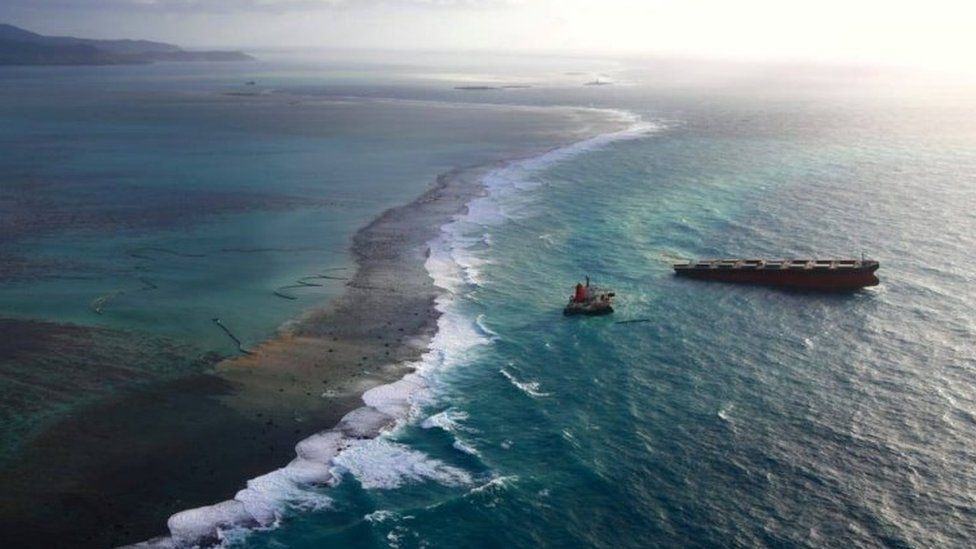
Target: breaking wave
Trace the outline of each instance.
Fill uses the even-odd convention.
[[[546,397],[551,396],[551,393],[542,392],[539,382],[529,382],[521,381],[505,369],[498,370],[504,377],[510,381],[512,385],[516,387],[524,393],[533,397]]]
[[[628,116],[632,126],[623,131],[601,135],[497,168],[482,178],[486,194],[469,202],[465,212],[454,217],[429,244],[430,253],[424,265],[437,287],[443,290],[434,305],[441,314],[427,353],[414,366],[413,372],[393,383],[373,388],[362,395],[363,406],[350,412],[333,428],[308,437],[295,446],[295,458],[284,467],[248,481],[246,488],[238,492],[233,499],[175,514],[166,522],[171,535],[136,544],[141,547],[190,547],[235,541],[249,529],[274,528],[288,510],[323,510],[332,504],[327,491],[349,474],[366,489],[393,489],[408,483],[432,481],[451,486],[475,484],[471,474],[393,440],[391,436],[402,427],[414,421],[433,400],[439,372],[465,362],[474,348],[489,344],[498,336],[487,327],[483,315],[472,319],[457,308],[456,299],[484,284],[482,269],[489,264],[478,252],[491,244],[489,228],[510,219],[505,198],[538,185],[533,174],[563,160],[619,140],[637,138],[658,128],[653,124],[642,122],[635,116],[618,112],[619,116]],[[431,415],[422,422],[421,427],[439,427],[454,434],[465,417],[461,411]],[[500,372],[521,390],[534,397],[547,396],[535,382],[523,382],[504,369]],[[472,489],[472,494],[502,488],[515,478],[499,477]],[[479,452],[455,436],[455,449],[477,456]]]
[[[472,483],[472,476],[464,470],[446,464],[408,446],[380,437],[363,444],[358,445],[342,453],[334,460],[339,472],[347,472],[357,479],[364,489],[393,489],[407,483],[415,482],[434,481],[449,486],[464,485]]]

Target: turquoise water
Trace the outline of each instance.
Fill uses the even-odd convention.
[[[630,108],[657,129],[511,168],[490,178],[491,197],[473,204],[471,213],[446,229],[429,266],[447,292],[439,337],[420,372],[428,387],[414,395],[414,412],[396,431],[337,459],[342,481],[333,488],[310,489],[283,509],[279,526],[263,532],[230,532],[231,546],[261,547],[652,546],[970,546],[976,534],[972,435],[976,409],[973,271],[965,254],[973,248],[976,158],[970,103],[938,104],[907,97],[875,99],[869,93],[780,90],[724,97],[705,86],[695,93],[639,84],[605,93],[598,104]],[[804,294],[675,280],[669,270],[674,258],[708,256],[858,256],[863,252],[881,261],[881,286],[851,295]],[[616,315],[592,319],[564,318],[559,312],[574,283],[586,274],[619,293]],[[594,101],[589,89],[573,99]]]
[[[341,291],[342,281],[317,280],[324,285],[285,292],[298,300],[277,297],[273,291],[326,268],[348,271],[352,264],[345,251],[353,233],[385,209],[411,201],[447,169],[505,158],[548,139],[544,132],[559,132],[561,122],[556,116],[480,108],[462,109],[440,104],[306,98],[300,95],[271,99],[223,96],[243,75],[229,74],[223,80],[191,74],[178,79],[164,66],[160,75],[121,68],[79,82],[52,70],[8,74],[0,135],[5,145],[0,167],[9,188],[10,243],[4,251],[24,263],[0,289],[5,314],[145,330],[198,342],[202,347],[234,352],[230,343],[209,321],[215,316],[233,324],[242,339],[251,345],[269,336],[278,325]]]

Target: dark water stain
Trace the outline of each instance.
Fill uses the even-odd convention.
[[[17,460],[0,471],[0,530],[8,547],[49,547],[53,544],[69,547],[107,547],[131,543],[164,534],[167,517],[175,512],[229,498],[244,486],[244,482],[292,459],[294,440],[311,435],[317,426],[336,422],[351,403],[336,401],[336,408],[311,421],[299,421],[289,415],[248,417],[223,405],[218,397],[234,391],[232,384],[213,375],[203,374],[156,384],[83,408],[33,439]]]
[[[165,188],[127,183],[107,178],[80,178],[72,180],[23,176],[6,176],[0,183],[0,280],[32,278],[80,269],[89,274],[92,267],[49,258],[35,257],[22,244],[40,238],[83,232],[114,234],[124,230],[135,233],[175,228],[184,228],[207,221],[215,216],[263,211],[280,211],[304,208],[329,207],[333,202],[320,199],[242,190],[211,190],[175,187]]]
[[[83,177],[76,180],[52,178],[20,177],[6,180],[0,187],[0,242],[57,233],[68,230],[118,231],[128,229],[173,227],[201,221],[205,216],[265,210],[278,210],[298,207],[328,205],[321,200],[270,193],[239,190],[213,190],[173,187],[165,188]]]
[[[0,318],[0,420],[0,450],[8,449],[17,437],[23,435],[23,418],[51,416],[64,406],[89,400],[122,387],[201,371],[219,360],[219,354],[202,352],[194,346],[140,333],[41,321]]]

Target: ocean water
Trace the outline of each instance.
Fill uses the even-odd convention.
[[[412,201],[449,169],[501,160],[562,141],[577,123],[566,111],[430,100],[417,93],[399,99],[366,78],[342,77],[341,71],[270,63],[213,65],[165,64],[141,67],[4,67],[0,78],[0,317],[124,331],[102,344],[107,363],[114,352],[122,375],[85,362],[83,337],[46,351],[0,357],[0,459],[7,459],[36,428],[85,404],[133,385],[190,374],[213,362],[213,357],[239,354],[238,344],[213,321],[218,318],[245,350],[269,338],[285,323],[339,295],[355,267],[348,251],[353,234],[386,209]],[[39,366],[57,376],[56,382],[26,371]],[[325,94],[340,84],[349,88]]]
[[[96,215],[66,225],[55,216],[4,249],[13,257],[34,259],[0,285],[4,314],[137,329],[229,353],[235,349],[209,320],[220,315],[250,344],[341,286],[298,289],[307,300],[288,300],[272,293],[302,277],[353,266],[343,250],[352,233],[384,208],[410,201],[444,170],[511,156],[566,129],[505,105],[578,106],[624,110],[636,116],[634,128],[501,167],[484,179],[489,192],[433,240],[428,269],[443,292],[439,333],[408,385],[409,413],[386,436],[359,442],[335,458],[336,486],[304,485],[272,474],[253,483],[276,520],[270,528],[223,530],[225,547],[343,547],[971,546],[976,535],[976,445],[976,336],[974,274],[966,253],[976,245],[976,130],[971,90],[907,87],[902,79],[822,68],[800,70],[591,60],[489,61],[473,70],[463,61],[440,60],[437,66],[332,64],[328,70],[289,65],[217,71],[168,66],[69,72],[37,79],[31,71],[9,72],[1,131],[4,173],[26,173],[50,190],[44,212],[77,206],[77,181],[97,181]],[[881,286],[850,295],[817,295],[675,280],[669,268],[675,259],[706,256],[856,256],[863,253],[881,261]],[[593,319],[565,318],[560,312],[574,284],[585,276],[618,292],[616,314]],[[212,97],[252,77],[276,100],[269,107]],[[534,88],[457,93],[454,84],[530,82]],[[289,114],[295,97],[320,102],[329,115]],[[139,204],[157,203],[180,217],[155,217]],[[612,86],[581,86],[596,73],[612,76]],[[381,391],[366,397],[378,406],[391,396]],[[91,302],[106,296],[101,315]]]
[[[242,78],[274,74],[276,83],[294,81],[283,68],[235,69],[213,75],[179,65],[155,68],[63,69],[5,69],[0,135],[4,146],[0,161],[5,186],[4,283],[0,289],[5,314],[149,331],[198,343],[202,347],[234,352],[234,344],[210,323],[213,316],[231,323],[247,346],[260,342],[284,321],[342,291],[342,280],[302,278],[326,273],[342,279],[352,265],[345,251],[354,232],[385,209],[405,203],[422,193],[438,175],[450,169],[505,158],[557,134],[566,125],[557,116],[481,105],[464,108],[448,103],[305,95],[297,85],[271,98],[271,86],[259,88],[257,97],[227,95],[242,92]],[[304,280],[320,286],[292,287]]]
[[[976,156],[971,101],[882,91],[882,85],[818,80],[809,90],[768,75],[753,83],[656,84],[638,69],[620,75],[634,79],[613,89],[529,91],[518,99],[624,108],[640,116],[642,126],[498,169],[484,179],[489,190],[433,242],[428,268],[444,292],[439,334],[419,370],[410,413],[394,430],[335,458],[336,487],[305,487],[282,498],[271,529],[226,531],[224,544],[234,547],[442,547],[853,546],[858,547],[971,546],[976,536],[976,448],[971,439],[976,425],[976,338],[974,274],[965,254],[974,247]],[[669,269],[675,259],[708,256],[825,257],[863,254],[881,261],[881,286],[849,295],[820,295],[676,280]],[[617,312],[607,318],[564,318],[560,311],[573,285],[585,275],[617,291]]]

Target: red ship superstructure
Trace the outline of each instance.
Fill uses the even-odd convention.
[[[564,310],[564,314],[568,316],[573,315],[587,315],[592,316],[610,314],[614,312],[612,305],[615,293],[608,289],[591,286],[589,277],[587,275],[585,285],[581,283],[577,283],[575,287],[574,292]]]
[[[862,259],[796,259],[776,260],[754,259],[715,259],[694,261],[673,265],[676,276],[727,282],[766,285],[807,290],[832,291],[851,291],[880,284],[875,272],[879,267],[878,261]]]

